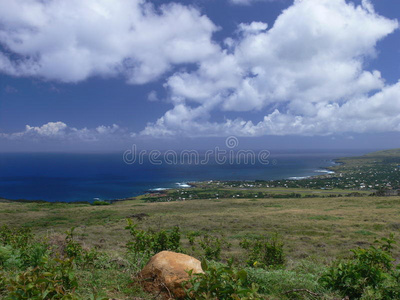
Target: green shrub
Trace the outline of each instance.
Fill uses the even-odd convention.
[[[8,294],[5,299],[8,300],[16,300],[29,299],[33,300],[58,299],[79,300],[74,294],[74,291],[78,285],[73,269],[73,259],[67,259],[65,260],[54,260],[43,266],[39,266],[35,268],[29,268],[17,275],[15,279],[10,279],[7,286]]]
[[[11,300],[23,300],[28,299],[37,300],[62,299],[66,300],[89,299],[99,299],[95,290],[92,293],[85,291],[84,296],[77,294],[78,284],[78,278],[76,274],[79,273],[80,279],[83,272],[89,272],[94,270],[94,268],[101,269],[109,268],[112,263],[107,255],[101,255],[95,250],[86,250],[74,238],[74,228],[67,232],[65,240],[65,244],[58,248],[50,246],[47,242],[38,240],[28,229],[21,228],[17,229],[10,228],[4,225],[0,229],[0,299]],[[93,282],[87,284],[93,287]]]
[[[226,265],[219,264],[217,265],[209,265],[204,259],[202,262],[202,267],[204,271],[204,274],[193,274],[189,271],[190,280],[184,283],[184,286],[190,286],[186,289],[187,299],[206,300],[204,299],[233,300],[240,299],[244,300],[257,299],[262,299],[260,295],[257,292],[258,286],[254,284],[249,284],[246,270],[241,270],[237,271],[233,269],[231,261]]]
[[[247,250],[246,256],[247,256],[246,262],[248,266],[264,268],[279,267],[283,266],[285,263],[285,257],[283,249],[283,243],[278,237],[278,235],[274,235],[271,237],[267,237],[261,236],[248,238],[244,238],[240,243],[240,245],[243,249]]]
[[[110,202],[99,200],[97,200],[93,202],[92,205],[97,206],[111,205],[111,204]]]
[[[73,258],[78,265],[85,268],[91,266],[95,265],[100,255],[97,251],[93,249],[87,250],[83,248],[81,244],[74,239],[74,227],[66,233],[66,242],[65,253],[68,258]]]
[[[130,252],[135,256],[140,257],[148,257],[163,250],[167,250],[180,252],[182,251],[181,246],[180,239],[181,241],[181,235],[179,227],[175,227],[171,230],[161,230],[157,231],[151,230],[142,230],[137,228],[137,224],[133,224],[132,220],[128,219],[128,224],[126,228],[129,230],[132,240],[127,243],[127,247]]]
[[[186,236],[188,240],[191,247],[191,252],[196,252],[196,245],[200,246],[201,252],[196,253],[201,256],[202,256],[208,260],[218,260],[222,259],[221,258],[222,247],[229,248],[232,246],[223,236],[219,236],[211,235],[207,233],[203,233],[196,231],[192,231],[188,233],[187,232]]]
[[[33,236],[28,229],[22,229],[13,230],[4,225],[0,230],[0,266],[7,268],[35,267],[42,263],[43,258],[48,254],[48,245],[42,242],[38,242],[34,241]]]
[[[180,243],[181,235],[179,227],[175,226],[172,230],[161,230],[158,232],[154,232],[152,233],[153,237],[152,249],[154,253],[157,253],[164,250],[180,251],[181,249]]]
[[[400,299],[400,273],[398,267],[397,270],[393,264],[394,260],[391,253],[394,241],[392,236],[388,239],[385,238],[378,242],[376,247],[372,245],[366,249],[359,248],[351,250],[353,254],[352,259],[345,261],[338,261],[329,268],[328,272],[321,277],[321,281],[325,286],[338,291],[344,296],[348,296],[352,299],[366,299],[383,300]]]
[[[23,262],[23,267],[27,268],[28,267],[36,267],[43,264],[47,258],[48,256],[48,245],[42,242],[42,243],[39,242],[35,242],[28,245],[27,246],[21,253],[20,257]]]
[[[6,225],[3,225],[0,229],[0,244],[7,245],[9,245],[15,248],[24,248],[30,243],[33,238],[33,234],[31,232],[29,228],[22,228],[12,229]]]
[[[191,247],[191,250],[194,252],[196,248],[195,245],[196,238],[200,236],[201,235],[200,232],[196,231],[191,231],[186,234],[186,238],[187,238],[189,243]]]
[[[208,234],[203,234],[200,239],[199,244],[202,249],[203,249],[205,258],[209,260],[220,260],[221,256],[221,246],[223,242],[221,239],[215,236],[212,236]]]
[[[3,268],[10,268],[15,267],[19,268],[22,264],[22,262],[19,258],[20,256],[19,251],[17,251],[10,246],[11,245],[7,245],[5,246],[0,246],[0,267]]]
[[[66,241],[65,253],[68,257],[73,258],[77,258],[81,256],[83,251],[83,249],[80,243],[76,242],[74,239],[74,232],[75,228],[73,227],[68,231],[66,233],[66,237],[65,241]]]

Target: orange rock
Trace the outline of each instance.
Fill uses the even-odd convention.
[[[162,251],[152,257],[148,263],[139,274],[139,277],[145,290],[151,293],[156,293],[162,295],[164,299],[176,298],[177,299],[183,299],[185,295],[184,289],[182,288],[181,283],[189,279],[188,271],[193,270],[193,274],[198,273],[203,273],[200,261],[190,256],[184,254],[167,251]]]

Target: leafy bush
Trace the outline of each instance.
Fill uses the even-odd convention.
[[[111,203],[106,201],[98,200],[95,201],[91,204],[95,206],[100,206],[111,205]]]
[[[377,246],[372,245],[366,249],[361,248],[352,250],[353,256],[351,260],[337,262],[329,268],[328,272],[321,277],[321,281],[325,286],[340,292],[345,296],[349,296],[352,299],[370,299],[379,300],[400,299],[400,273],[398,267],[397,270],[393,264],[394,260],[391,253],[394,241],[392,235],[389,239],[385,238],[376,242]]]
[[[192,231],[185,234],[191,247],[192,252],[197,252],[196,249],[197,249],[196,245],[200,246],[202,252],[198,252],[197,254],[209,260],[217,260],[217,261],[221,259],[221,253],[223,248],[230,248],[231,244],[228,242],[226,240],[223,236],[219,236],[211,235],[207,233],[203,233],[196,231]]]
[[[43,264],[47,258],[48,254],[48,246],[46,243],[35,242],[30,244],[23,250],[25,251],[21,251],[21,258],[23,262],[23,267],[36,267]]]
[[[81,257],[83,250],[83,249],[80,243],[76,242],[74,239],[74,232],[75,228],[73,227],[68,231],[66,233],[66,237],[65,241],[66,241],[65,253],[68,257],[73,258]]]
[[[23,229],[14,230],[4,225],[0,230],[0,266],[10,268],[35,267],[42,263],[42,259],[46,256],[48,251],[47,244],[33,241],[33,236],[29,230]]]
[[[0,246],[0,267],[5,268],[11,268],[15,267],[18,268],[22,265],[22,263],[20,259],[20,255],[19,251],[15,251],[10,245],[5,245],[7,246]]]
[[[193,274],[189,271],[190,280],[184,283],[184,286],[190,286],[186,289],[187,299],[194,299],[199,300],[206,299],[233,300],[240,299],[244,300],[257,299],[261,299],[261,296],[257,293],[258,287],[256,284],[249,284],[246,270],[241,270],[237,271],[233,269],[231,260],[227,265],[217,264],[219,265],[209,265],[204,259],[202,262],[202,267],[204,271],[204,274]]]
[[[195,249],[195,244],[196,238],[200,236],[201,235],[200,232],[196,231],[191,231],[186,234],[186,238],[187,238],[191,247],[191,250],[194,252],[196,248]]]
[[[74,239],[74,226],[71,230],[67,231],[65,240],[66,244],[65,251],[65,255],[70,258],[74,259],[77,264],[83,267],[87,267],[95,264],[95,263],[99,256],[99,253],[93,249],[89,250],[84,249],[81,244]]]
[[[48,245],[44,242],[35,241],[33,234],[27,229],[22,228],[18,229],[12,229],[6,226],[0,227],[0,266],[5,270],[11,270],[10,274],[16,274],[16,276],[6,276],[6,273],[1,273],[0,286],[0,290],[6,291],[4,299],[16,300],[29,299],[79,299],[74,296],[74,291],[77,286],[77,281],[74,275],[74,264],[73,259],[50,259],[49,254]]]
[[[79,243],[74,240],[73,234],[74,228],[67,232],[67,236],[65,240],[65,245],[59,253],[53,251],[54,249],[46,242],[37,240],[29,230],[23,228],[13,229],[3,225],[0,230],[0,298],[7,300],[18,300],[29,299],[36,300],[59,299],[69,300],[82,299],[76,295],[75,291],[78,287],[78,280],[76,276],[77,266],[85,268],[93,264],[97,263],[98,253],[93,250],[85,250]],[[88,294],[89,298],[94,299],[97,297]]]
[[[242,248],[247,250],[246,256],[248,257],[246,261],[247,265],[254,267],[268,268],[269,267],[280,267],[284,265],[285,261],[285,257],[283,249],[283,243],[276,234],[271,237],[267,237],[261,236],[243,239],[240,243],[240,245]]]
[[[220,260],[221,256],[221,246],[223,242],[221,239],[215,236],[212,236],[208,234],[204,234],[200,239],[199,244],[202,249],[203,249],[205,258],[209,260]]]
[[[13,229],[7,226],[8,225],[3,225],[0,229],[0,244],[7,245],[9,245],[15,248],[25,248],[33,238],[33,234],[31,233],[30,229],[26,228],[21,228]]]
[[[67,299],[72,300],[79,299],[74,294],[74,290],[78,285],[73,270],[73,264],[72,260],[69,259],[65,260],[57,260],[55,265],[49,264],[44,266],[33,268],[29,268],[25,271],[21,272],[15,279],[11,279],[8,285],[8,295],[5,299],[22,299]]]
[[[151,230],[142,230],[137,228],[137,224],[133,224],[132,220],[128,219],[128,224],[126,228],[130,232],[132,239],[131,241],[127,243],[127,247],[133,255],[138,257],[143,256],[148,257],[163,250],[178,251],[178,252],[182,250],[180,241],[181,239],[181,235],[179,227],[175,227],[171,230],[161,230],[157,231]]]

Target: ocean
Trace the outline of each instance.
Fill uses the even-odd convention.
[[[123,153],[101,154],[41,153],[0,153],[0,197],[10,199],[43,200],[53,202],[69,202],[119,199],[136,196],[148,191],[166,188],[187,187],[188,182],[211,180],[270,180],[314,176],[326,172],[325,168],[334,165],[334,158],[364,154],[370,151],[356,150],[327,151],[319,150],[317,151],[273,151],[268,159],[268,163],[258,161],[254,163],[234,162],[218,163],[212,160],[204,164],[183,162],[176,164],[165,163],[157,164],[152,163],[146,158],[141,163],[135,162],[127,165],[123,158]]]

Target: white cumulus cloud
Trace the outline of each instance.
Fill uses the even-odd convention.
[[[267,23],[259,22],[252,22],[249,24],[243,23],[239,24],[239,30],[246,33],[246,32],[253,33],[257,33],[261,31],[265,31],[268,27],[268,25]]]
[[[109,0],[60,0],[56,1],[26,0],[0,0],[0,71],[15,76],[37,76],[47,79],[65,82],[78,82],[93,76],[115,76],[123,74],[129,83],[145,83],[157,78],[170,69],[173,65],[187,63],[196,63],[215,52],[217,48],[211,40],[211,35],[218,28],[205,16],[201,15],[197,9],[174,3],[163,5],[156,10],[149,1],[141,0],[126,1],[122,0],[113,1]]]
[[[26,125],[24,131],[12,133],[0,133],[0,138],[11,140],[24,140],[47,141],[51,140],[62,141],[83,141],[92,142],[97,141],[118,140],[127,139],[132,136],[132,135],[115,124],[108,126],[102,125],[92,129],[71,127],[63,122],[59,121],[57,122],[49,122],[40,126],[34,126]]]
[[[232,3],[238,5],[250,5],[256,2],[268,2],[279,1],[283,1],[281,0],[228,0]]]
[[[369,1],[365,0],[358,6],[343,0],[296,0],[292,6],[282,12],[270,29],[263,23],[240,24],[238,29],[243,33],[238,39],[229,39],[228,47],[202,61],[198,69],[194,71],[176,73],[168,79],[167,84],[176,106],[156,122],[148,124],[142,134],[154,134],[219,135],[232,134],[252,136],[270,134],[327,134],[338,132],[392,131],[399,130],[399,120],[400,108],[397,104],[400,100],[398,85],[386,86],[379,70],[365,70],[366,62],[377,55],[376,46],[378,42],[398,28],[398,22],[378,15]],[[256,122],[241,119],[227,120],[220,123],[211,122],[209,118],[211,112],[216,110],[241,112],[252,111],[265,112],[265,118]]]

